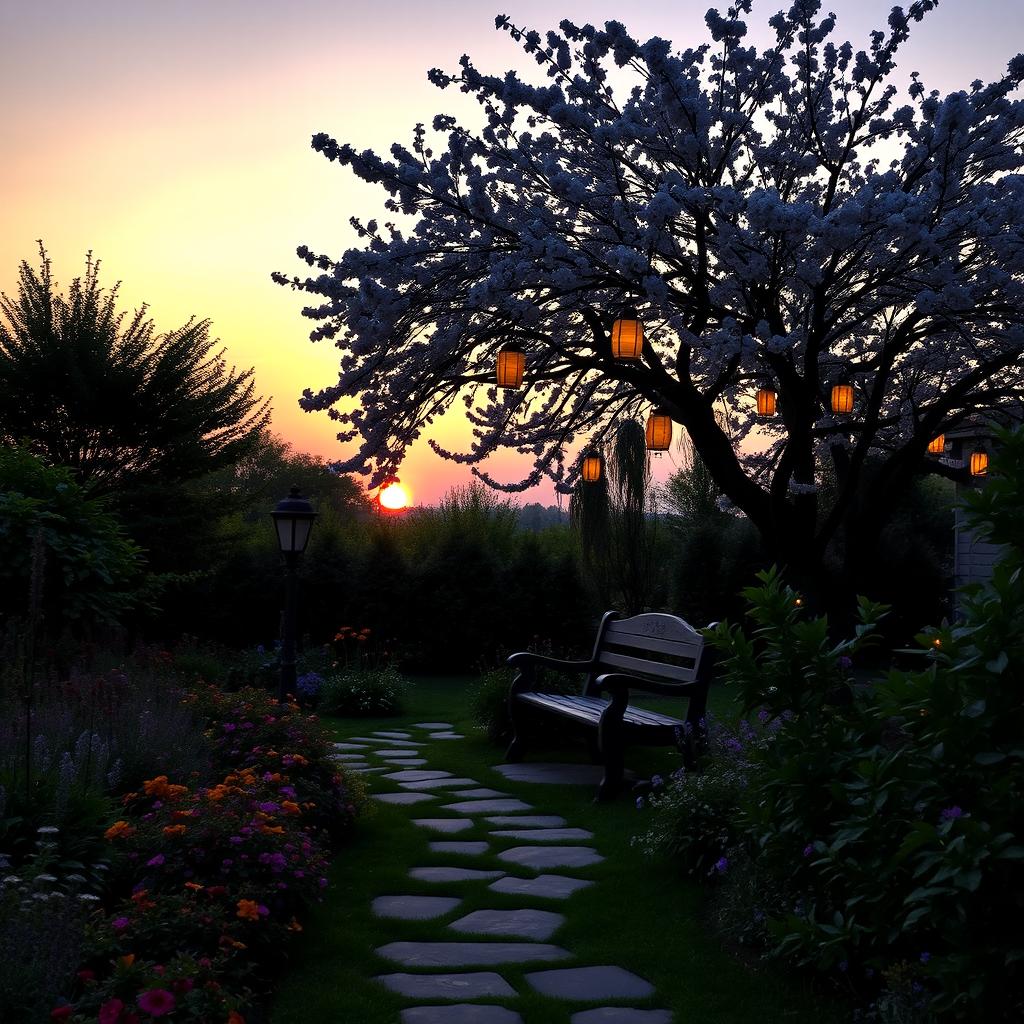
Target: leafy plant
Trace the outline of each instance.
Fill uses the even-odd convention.
[[[408,684],[402,676],[392,667],[370,669],[350,669],[327,676],[320,689],[320,708],[323,713],[342,716],[361,717],[390,716],[400,714],[402,709],[402,698]]]

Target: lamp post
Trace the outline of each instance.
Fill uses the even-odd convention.
[[[280,674],[278,699],[280,703],[285,703],[290,692],[294,694],[296,677],[296,652],[297,561],[307,546],[313,523],[317,515],[308,501],[301,497],[298,486],[292,486],[288,497],[280,501],[271,512],[285,566],[285,602],[282,626]]]

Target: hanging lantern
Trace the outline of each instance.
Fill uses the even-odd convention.
[[[848,414],[853,411],[854,401],[854,386],[845,379],[833,384],[831,391],[831,411],[836,414]]]
[[[970,472],[971,476],[976,477],[987,475],[989,460],[988,452],[982,448],[977,448],[971,453],[970,460]]]
[[[757,414],[762,417],[773,417],[776,413],[776,406],[777,394],[774,388],[768,384],[764,384],[757,391],[756,396]]]
[[[631,308],[623,311],[613,324],[611,335],[611,346],[613,358],[622,360],[635,361],[640,359],[643,341],[643,326],[636,309]]]
[[[931,454],[942,455],[945,450],[945,438],[944,434],[939,434],[928,444],[927,451]]]
[[[513,344],[507,344],[499,350],[497,358],[497,386],[505,388],[518,388],[522,387],[525,365],[525,354],[519,347]]]
[[[603,474],[603,458],[600,453],[593,451],[589,451],[584,457],[582,461],[582,477],[585,482],[592,483],[599,481]]]
[[[662,452],[669,449],[672,437],[673,422],[670,416],[661,408],[656,408],[651,412],[646,424],[646,446],[649,451]]]

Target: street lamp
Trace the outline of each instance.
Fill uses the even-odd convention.
[[[301,497],[298,486],[292,486],[288,497],[279,502],[271,513],[277,533],[278,543],[285,563],[285,603],[282,627],[279,691],[279,703],[285,703],[289,693],[295,692],[296,670],[295,640],[296,636],[297,559],[306,549],[313,523],[317,515],[308,501]]]

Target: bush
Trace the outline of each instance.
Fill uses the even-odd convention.
[[[401,714],[403,695],[408,683],[393,667],[372,669],[350,669],[325,677],[320,690],[320,710],[326,714],[348,717],[381,717]]]
[[[508,691],[515,674],[510,668],[497,668],[483,674],[472,690],[470,696],[470,712],[473,722],[485,731],[488,741],[495,745],[506,745],[511,741],[513,732],[508,710]]]

